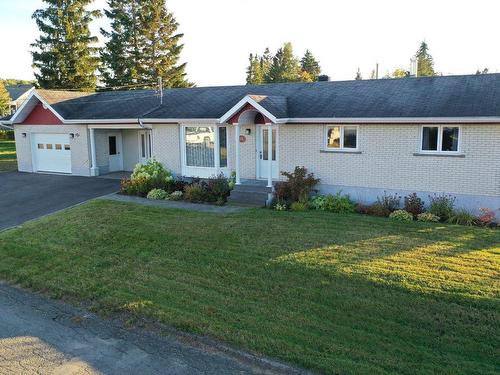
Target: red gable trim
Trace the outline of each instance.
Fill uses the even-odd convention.
[[[237,112],[228,122],[228,123],[233,124],[235,124],[239,122],[239,118],[241,114],[247,111],[255,111],[259,112],[255,119],[255,123],[258,124],[262,124],[271,123],[272,121],[265,116],[260,113],[255,107],[248,103],[245,106]]]
[[[56,116],[48,109],[44,109],[42,103],[38,103],[22,123],[22,124],[27,125],[58,125],[62,124],[61,120]]]

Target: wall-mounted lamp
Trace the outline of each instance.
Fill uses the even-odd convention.
[[[245,129],[245,135],[251,135],[251,130],[252,129],[249,128]]]
[[[75,135],[74,133],[71,133],[69,134],[71,139],[74,139]]]
[[[22,137],[25,138],[26,138],[27,134],[28,133],[22,133]]]

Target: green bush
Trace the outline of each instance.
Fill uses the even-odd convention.
[[[275,186],[275,200],[289,204],[295,202],[307,202],[311,193],[314,191],[314,187],[318,184],[320,180],[315,178],[312,172],[308,174],[306,168],[297,166],[292,173],[284,172],[280,173],[287,178],[287,181],[277,183]]]
[[[413,214],[407,211],[403,210],[396,210],[389,215],[389,218],[396,221],[405,222],[409,222],[413,221]]]
[[[450,223],[455,224],[469,226],[477,225],[478,223],[478,218],[467,210],[462,209],[454,212],[451,214],[447,221]]]
[[[171,172],[164,168],[161,163],[153,159],[144,164],[137,164],[132,174],[130,179],[123,179],[121,183],[121,191],[123,194],[145,196],[153,189],[161,189],[167,191],[171,191],[173,185],[175,185]]]
[[[337,192],[335,195],[329,194],[325,196],[321,195],[316,196],[311,199],[311,207],[315,209],[320,210],[343,214],[346,213],[355,213],[355,205],[350,199],[349,195],[342,195],[341,192]]]
[[[404,210],[411,213],[416,219],[419,214],[420,214],[424,212],[424,202],[415,192],[404,197]]]
[[[447,221],[453,215],[453,211],[454,205],[456,198],[450,195],[443,194],[439,195],[434,194],[433,196],[429,196],[430,201],[429,212],[439,217],[441,221]]]
[[[291,210],[300,212],[301,211],[305,211],[309,209],[309,205],[305,202],[293,202],[290,207]]]
[[[426,212],[422,213],[417,216],[417,220],[421,222],[439,222],[440,220],[441,219],[437,216],[429,212]]]
[[[121,184],[120,191],[122,194],[140,196],[145,197],[149,191],[151,191],[154,187],[147,178],[140,177],[133,180],[132,179],[124,178],[121,180]]]
[[[202,202],[206,202],[208,199],[208,194],[206,190],[202,184],[197,182],[190,185],[186,185],[184,189],[184,199],[188,201],[197,203]]]
[[[167,193],[165,190],[161,189],[152,189],[147,195],[147,199],[158,200],[163,200],[167,197]]]
[[[202,187],[207,191],[207,195],[206,199],[211,202],[216,202],[220,205],[225,203],[230,194],[232,189],[230,186],[230,181],[222,173],[213,177],[202,183]]]
[[[167,198],[168,200],[177,201],[181,200],[183,197],[183,192],[181,191],[173,191]]]

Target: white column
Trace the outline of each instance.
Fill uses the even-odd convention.
[[[99,170],[97,166],[96,156],[95,137],[95,130],[94,128],[90,128],[90,133],[91,163],[91,168],[90,170],[91,176],[98,176],[99,174]]]
[[[236,157],[235,164],[236,179],[235,184],[240,185],[241,184],[240,175],[240,126],[239,123],[235,124],[235,159]]]
[[[216,171],[216,175],[218,176],[220,172],[220,149],[219,132],[219,128],[218,126],[214,126],[215,133],[214,136],[214,145],[215,143],[214,151],[215,153],[214,158],[214,162]]]
[[[272,158],[273,154],[272,149],[272,128],[271,124],[265,124],[267,125],[268,135],[268,140],[267,138],[268,146],[268,180],[267,187],[272,187]]]

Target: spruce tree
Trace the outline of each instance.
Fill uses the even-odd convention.
[[[292,44],[288,42],[284,44],[284,46],[278,50],[274,57],[270,68],[268,81],[273,83],[290,82],[297,82],[302,81],[301,68],[299,61],[294,55]]]
[[[249,64],[247,70],[247,74],[246,83],[256,85],[265,83],[265,75],[263,70],[262,57],[259,57],[259,55],[255,55],[251,53],[249,57]]]
[[[415,56],[418,62],[417,75],[418,77],[425,76],[435,76],[436,74],[434,67],[434,62],[432,57],[429,53],[429,49],[427,44],[424,40],[420,46]]]
[[[11,99],[9,94],[5,86],[4,82],[0,79],[0,117],[7,116],[10,112],[10,103]]]
[[[40,87],[50,89],[66,89],[91,90],[95,89],[97,81],[95,73],[99,64],[98,49],[95,45],[97,38],[90,33],[89,25],[93,19],[100,16],[100,11],[86,9],[94,0],[42,0],[48,5],[43,9],[39,9],[34,12],[33,16],[40,31],[40,36],[31,46],[36,49],[32,51],[33,63],[37,80]]]
[[[307,49],[304,56],[301,60],[301,65],[302,71],[307,73],[310,78],[311,81],[317,81],[319,76],[321,73],[321,68],[319,63],[315,58],[312,53],[308,50]]]

